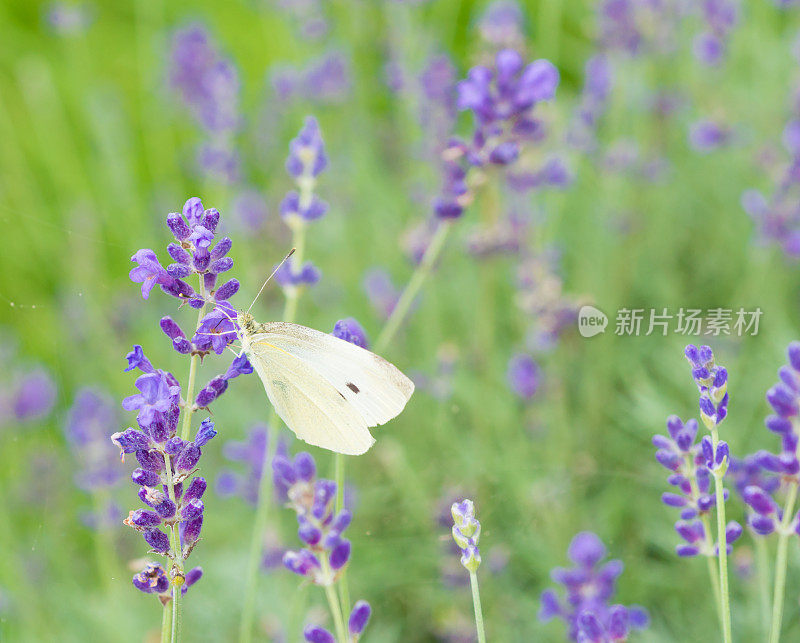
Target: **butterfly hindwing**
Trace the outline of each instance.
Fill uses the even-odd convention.
[[[349,455],[358,455],[367,451],[374,442],[364,419],[348,400],[338,392],[336,388],[307,362],[273,343],[269,335],[260,333],[250,336],[251,360],[263,383],[268,396],[277,413],[290,429],[301,439],[313,445]]]
[[[266,341],[297,358],[331,384],[345,400],[351,404],[369,427],[386,423],[402,411],[414,390],[414,383],[393,365],[379,356],[355,345],[325,333],[299,325],[283,322],[275,322],[262,325],[260,336]]]

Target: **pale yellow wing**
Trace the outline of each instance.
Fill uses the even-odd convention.
[[[297,358],[330,383],[340,395],[352,405],[369,427],[384,424],[401,412],[412,395],[414,388],[414,383],[392,364],[376,354],[328,334],[299,325],[285,322],[275,322],[262,325],[263,332],[256,336]]]
[[[364,419],[347,399],[339,393],[335,387],[305,361],[269,341],[267,335],[259,333],[250,338],[249,358],[262,381],[268,396],[277,413],[290,429],[301,439],[313,445],[348,455],[360,455],[367,451],[374,442]]]

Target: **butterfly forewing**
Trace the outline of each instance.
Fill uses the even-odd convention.
[[[350,403],[369,427],[386,423],[402,411],[414,390],[414,383],[393,365],[379,356],[364,349],[328,334],[299,325],[283,322],[275,322],[261,325],[259,337],[303,362],[330,383],[346,401]]]
[[[268,396],[277,413],[290,429],[301,439],[313,445],[349,455],[358,455],[367,451],[374,442],[366,422],[356,409],[340,394],[334,386],[308,363],[273,343],[269,335],[258,333],[249,338],[250,358],[262,381]]]

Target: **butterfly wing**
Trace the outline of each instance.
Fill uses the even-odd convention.
[[[262,326],[264,340],[300,360],[332,385],[338,393],[337,397],[343,398],[352,406],[369,427],[384,424],[401,412],[410,398],[414,388],[414,383],[393,365],[376,354],[328,334],[299,325],[285,322],[274,322]]]
[[[355,408],[340,394],[334,386],[305,361],[271,342],[270,335],[258,333],[250,338],[248,356],[262,381],[270,401],[280,417],[299,438],[313,445],[348,455],[359,455],[367,451],[374,442],[365,421]]]

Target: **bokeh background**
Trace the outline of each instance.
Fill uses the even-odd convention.
[[[298,321],[329,332],[339,318],[354,316],[374,338],[385,320],[385,308],[413,272],[415,256],[430,236],[431,204],[440,187],[438,152],[450,133],[470,136],[472,116],[454,111],[454,84],[504,45],[556,64],[562,78],[555,99],[536,108],[548,131],[526,156],[536,168],[553,161],[553,176],[530,190],[515,190],[502,171],[491,171],[486,188],[456,224],[435,271],[385,356],[416,379],[417,391],[401,417],[375,432],[379,441],[368,454],[347,462],[354,508],[351,594],[373,603],[369,641],[472,641],[473,623],[467,576],[450,544],[446,510],[455,498],[473,498],[483,527],[481,585],[489,638],[496,641],[564,641],[562,622],[539,623],[539,597],[575,532],[593,530],[625,565],[616,600],[648,607],[652,625],[636,641],[690,641],[716,636],[716,621],[704,562],[675,557],[674,512],[658,501],[667,486],[649,440],[670,413],[695,417],[698,397],[681,350],[689,342],[709,342],[730,374],[730,412],[722,432],[735,455],[777,446],[763,426],[765,395],[800,324],[800,273],[792,256],[797,197],[788,196],[766,216],[748,189],[760,190],[768,200],[781,189],[798,145],[783,129],[798,115],[798,7],[763,0],[735,4],[733,21],[681,0],[528,1],[499,5],[473,0],[314,0],[52,4],[14,0],[0,4],[0,333],[4,368],[0,380],[0,640],[148,640],[158,636],[160,607],[130,585],[147,547],[120,519],[139,504],[124,465],[104,437],[134,422],[118,403],[134,389],[123,356],[138,342],[156,364],[183,377],[185,365],[157,327],[164,314],[190,324],[195,315],[156,291],[146,303],[128,276],[133,252],[152,247],[165,260],[165,216],[193,195],[221,211],[242,289],[235,305],[245,305],[291,242],[278,205],[293,182],[283,167],[288,145],[310,113],[319,120],[330,163],[316,190],[331,205],[328,215],[309,229],[307,253],[323,277],[300,301]],[[225,481],[253,485],[251,466],[228,457],[270,413],[260,383],[253,376],[237,381],[214,408],[220,435],[206,449],[201,472],[214,483],[207,497],[203,539],[191,558],[206,574],[187,596],[184,635],[196,641],[236,639],[254,508]],[[619,308],[757,308],[764,311],[757,336],[615,336],[614,318]],[[258,635],[261,640],[298,640],[303,623],[324,620],[323,593],[278,566],[265,565],[259,577]],[[176,86],[173,47],[185,29],[200,29],[213,56],[229,65],[214,90],[235,124],[220,131],[204,124]],[[761,629],[748,534],[735,547],[732,582],[734,630],[739,640],[755,640]],[[296,544],[294,515],[275,505],[264,538],[269,553]],[[591,302],[611,317],[606,333],[584,340],[565,312]],[[75,400],[88,385],[105,401],[85,440],[76,438]],[[785,638],[798,639],[798,544],[791,542]],[[612,71],[607,97],[598,102],[585,75],[586,62],[604,54]],[[256,305],[258,319],[276,319],[284,306],[280,287],[271,286]],[[527,379],[508,378],[509,361],[522,354],[536,362]],[[311,448],[323,473],[333,476],[331,454]],[[227,367],[210,358],[201,375],[207,379]],[[742,504],[732,501],[728,512],[743,520]]]

